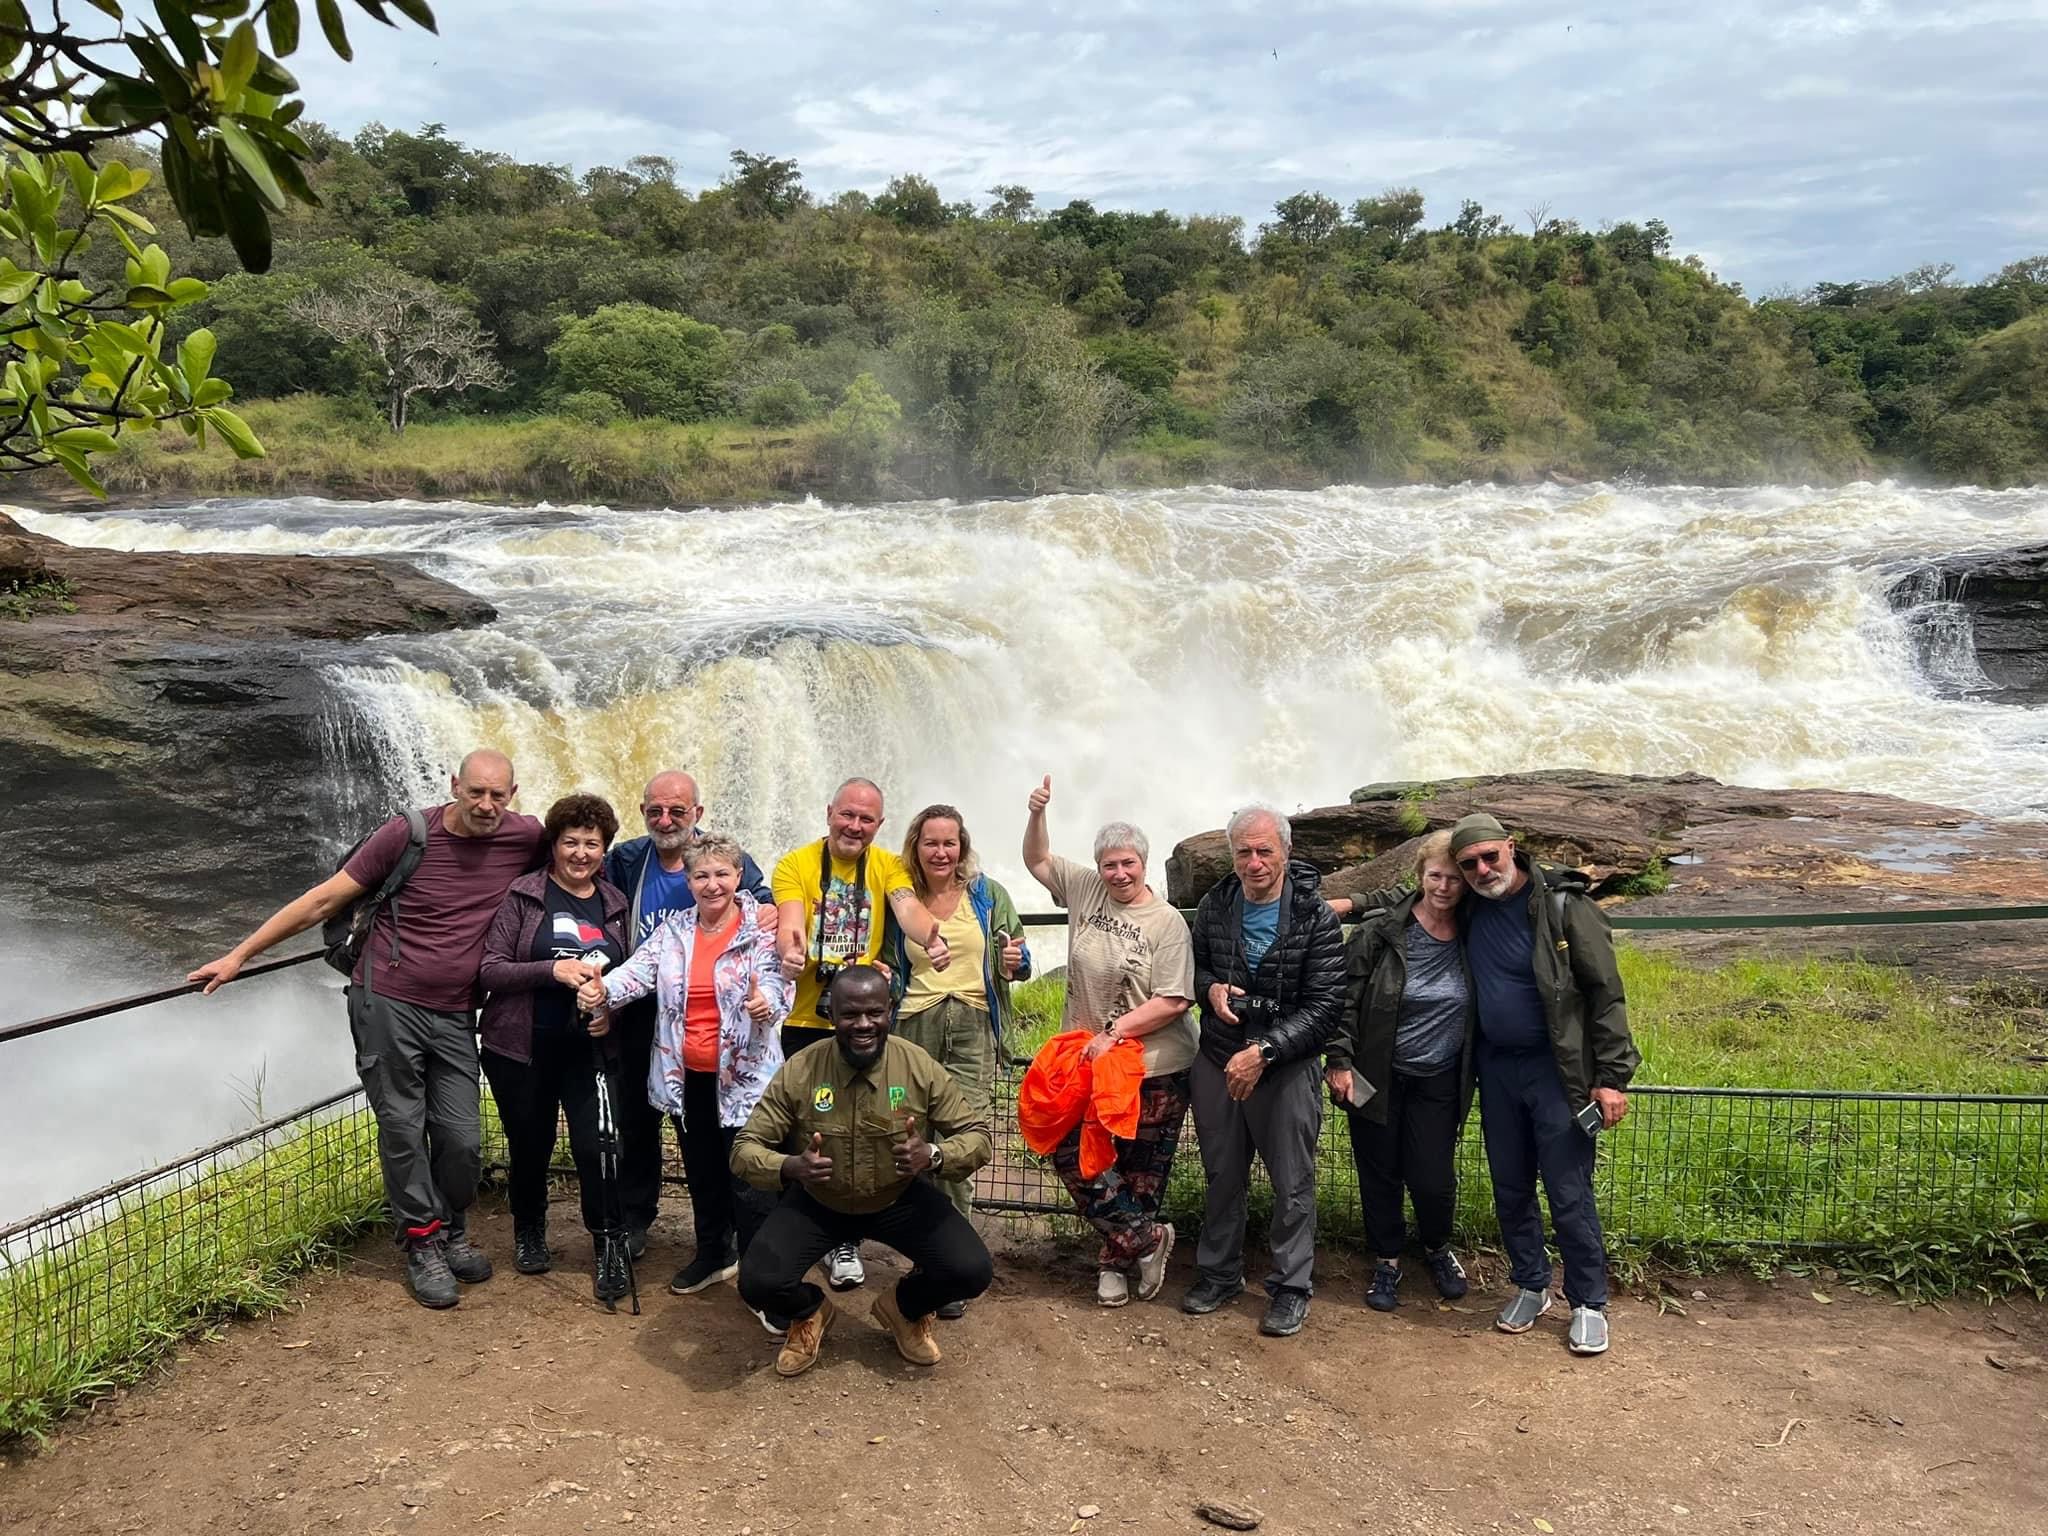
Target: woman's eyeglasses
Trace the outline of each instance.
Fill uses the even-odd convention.
[[[1458,869],[1467,873],[1474,872],[1483,866],[1490,867],[1505,863],[1508,855],[1506,849],[1484,850],[1457,860]]]

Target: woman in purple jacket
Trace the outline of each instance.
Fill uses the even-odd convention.
[[[543,820],[550,865],[514,881],[486,938],[479,979],[487,994],[481,1018],[482,1064],[509,1144],[509,1199],[515,1224],[515,1265],[522,1274],[540,1274],[552,1265],[546,1234],[549,1173],[560,1115],[566,1118],[581,1191],[583,1223],[594,1235],[604,1227],[597,1141],[596,1071],[600,1057],[612,1075],[612,1099],[641,1086],[620,1084],[606,1017],[580,1015],[575,991],[582,982],[626,958],[626,896],[598,875],[606,852],[619,827],[610,803],[592,794],[572,794],[556,801]],[[605,1266],[594,1241],[594,1292],[599,1300],[618,1300],[630,1284],[623,1260]]]

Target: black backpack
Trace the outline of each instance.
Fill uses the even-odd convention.
[[[391,962],[399,960],[397,895],[416,870],[426,847],[427,827],[423,812],[409,808],[402,813],[408,828],[408,841],[392,870],[376,890],[368,893],[326,919],[321,930],[325,962],[345,976],[352,976],[378,912],[389,902],[393,907]],[[359,840],[343,857],[337,872],[374,836],[374,832]]]

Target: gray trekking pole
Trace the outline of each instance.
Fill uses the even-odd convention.
[[[636,1278],[624,1219],[619,1170],[621,1147],[601,1037],[590,1037],[595,1084],[600,1201],[604,1225],[596,1235],[599,1277],[611,1273],[614,1262],[624,1268],[632,1315],[641,1315]],[[616,1298],[609,1295],[602,1297],[607,1311],[616,1313]]]

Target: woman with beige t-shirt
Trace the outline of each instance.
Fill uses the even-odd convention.
[[[1146,884],[1147,838],[1129,823],[1111,822],[1096,835],[1093,868],[1051,855],[1045,812],[1051,796],[1050,775],[1030,795],[1022,858],[1032,874],[1069,914],[1064,1028],[1100,1031],[1086,1050],[1090,1060],[1121,1041],[1143,1041],[1144,1070],[1136,1135],[1115,1141],[1115,1164],[1093,1181],[1080,1176],[1080,1125],[1053,1151],[1052,1162],[1085,1220],[1101,1235],[1097,1299],[1102,1306],[1122,1306],[1130,1299],[1133,1273],[1139,1299],[1152,1299],[1162,1287],[1175,1230],[1157,1216],[1189,1102],[1189,1072],[1199,1041],[1189,1010],[1194,994],[1192,942],[1185,920]]]

